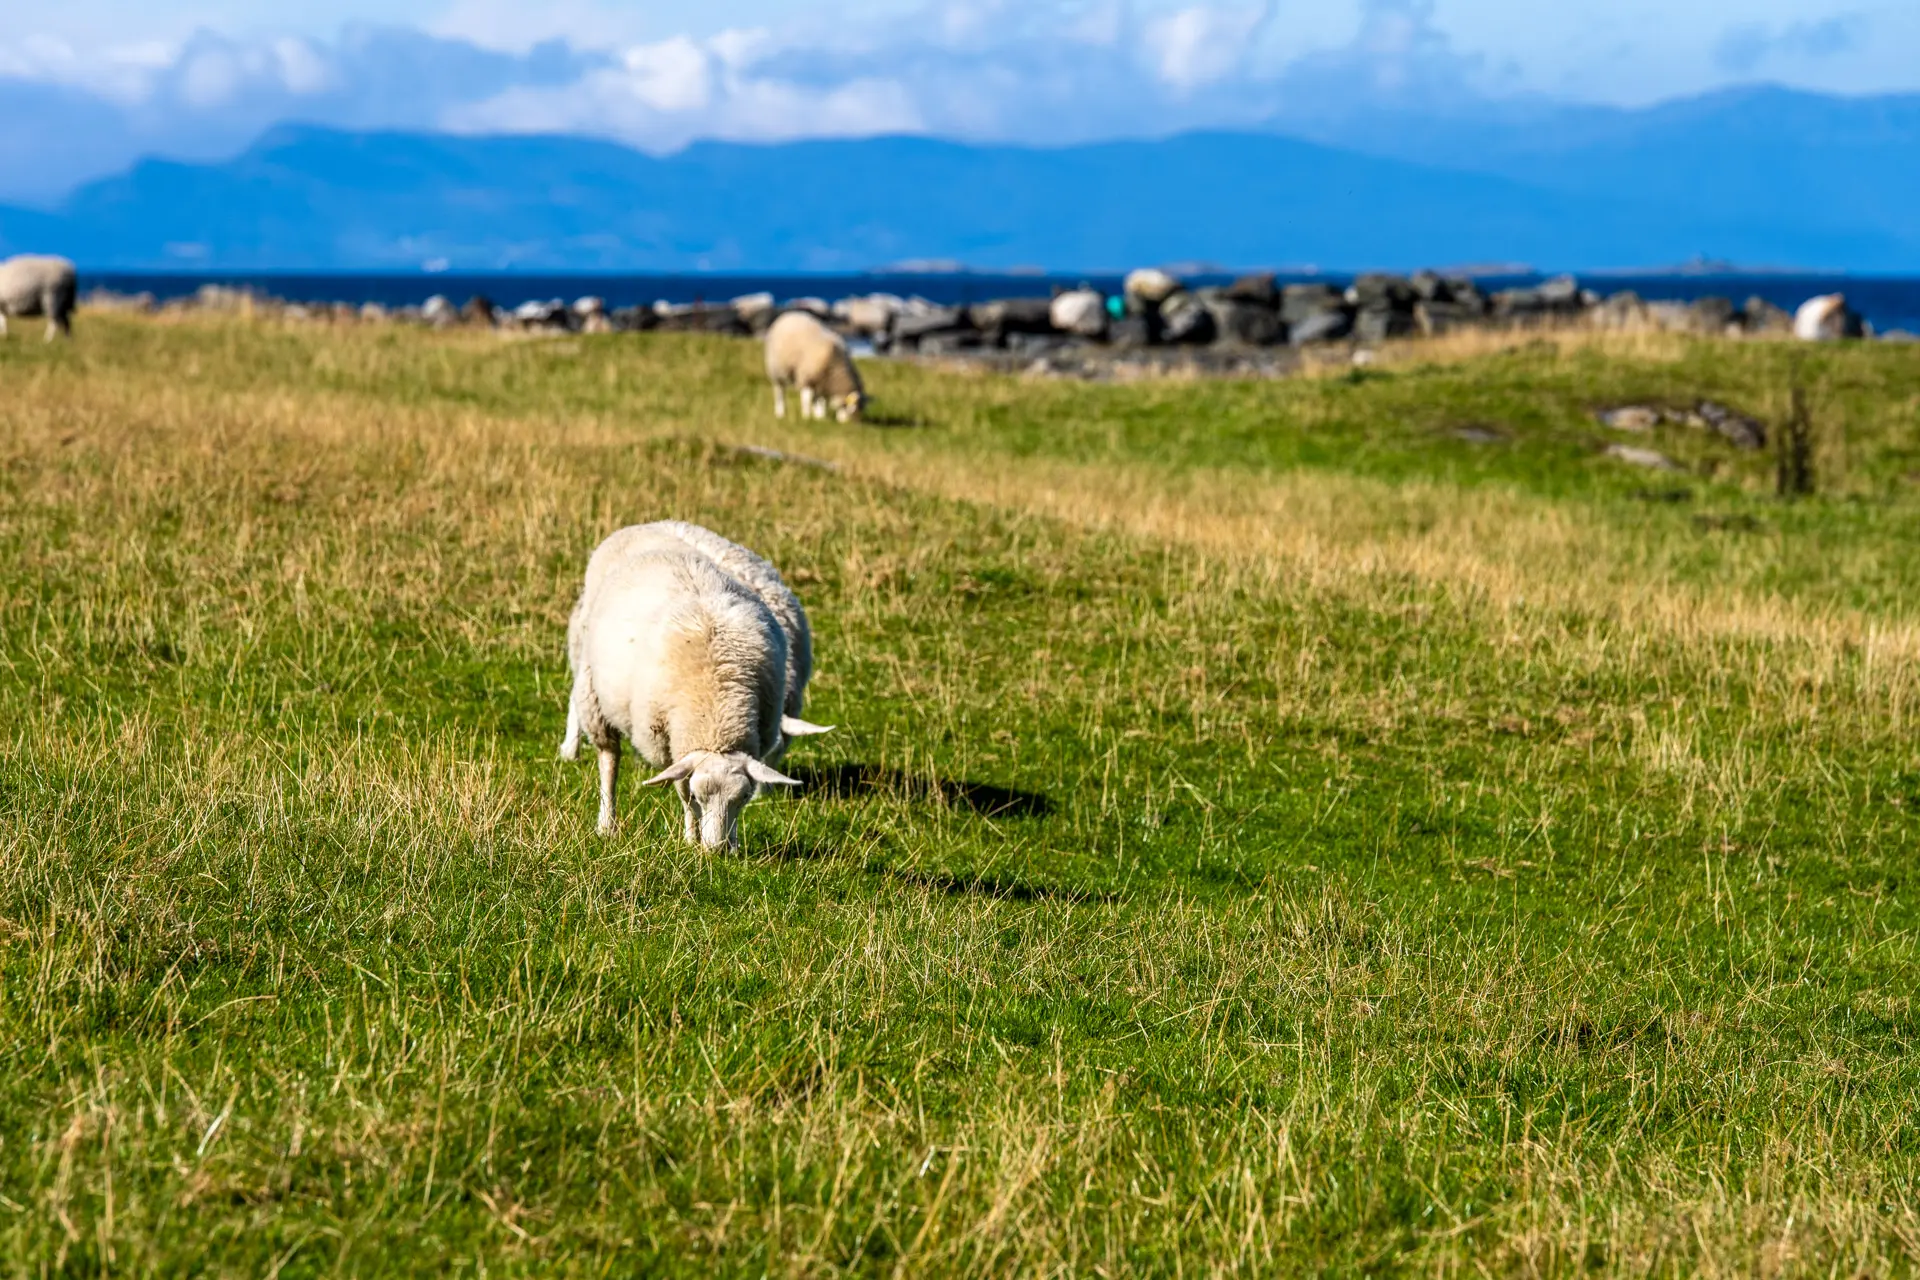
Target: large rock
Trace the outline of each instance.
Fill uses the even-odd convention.
[[[1459,302],[1423,299],[1414,305],[1414,320],[1419,332],[1426,336],[1438,336],[1478,326],[1484,317],[1479,309]]]
[[[1496,319],[1519,323],[1568,318],[1581,314],[1589,305],[1588,296],[1573,276],[1560,276],[1534,287],[1503,290],[1493,296],[1490,309]]]
[[[1410,311],[1377,307],[1363,308],[1357,312],[1354,322],[1354,335],[1363,343],[1376,343],[1391,339],[1411,336],[1419,330],[1415,317]]]
[[[1330,285],[1317,284],[1289,284],[1282,289],[1281,318],[1292,328],[1314,317],[1328,313],[1345,313],[1346,303],[1343,293]]]
[[[869,295],[846,298],[835,303],[831,310],[832,318],[840,323],[854,335],[872,339],[883,338],[889,334],[895,319],[904,308],[904,300],[892,294],[875,293]]]
[[[1768,438],[1765,426],[1756,419],[1713,401],[1703,400],[1697,406],[1697,415],[1711,429],[1739,449],[1756,451],[1765,447]]]
[[[1237,297],[1230,288],[1217,290],[1201,289],[1196,296],[1212,315],[1218,340],[1246,346],[1268,346],[1284,341],[1286,330],[1277,309]]]
[[[1167,296],[1159,305],[1162,341],[1171,344],[1202,345],[1213,341],[1217,335],[1217,326],[1211,311],[1196,295],[1183,291]]]
[[[1411,315],[1413,305],[1419,296],[1412,283],[1403,277],[1384,273],[1365,273],[1356,277],[1347,291],[1347,300],[1361,310],[1387,310],[1404,312]]]
[[[1343,307],[1314,311],[1297,320],[1288,322],[1288,339],[1291,345],[1298,347],[1318,342],[1337,341],[1347,337],[1353,332],[1353,316]]]
[[[1796,337],[1805,341],[1828,341],[1863,337],[1865,330],[1864,322],[1848,305],[1844,294],[1837,293],[1811,298],[1801,305],[1794,318],[1793,331]]]
[[[1789,312],[1756,295],[1748,298],[1742,310],[1741,319],[1745,331],[1750,334],[1784,335],[1793,333],[1793,317]]]
[[[1179,280],[1167,272],[1154,268],[1141,268],[1128,273],[1123,284],[1123,294],[1131,309],[1141,313],[1157,308],[1184,287]]]
[[[1151,345],[1154,339],[1153,327],[1145,315],[1129,314],[1113,319],[1109,325],[1108,342],[1116,348],[1129,349],[1142,348]]]
[[[1718,336],[1739,328],[1738,312],[1729,298],[1708,295],[1695,301],[1688,306],[1691,331],[1702,335]]]
[[[1585,301],[1582,290],[1576,278],[1570,275],[1563,275],[1544,282],[1535,290],[1542,304],[1552,311],[1575,311],[1583,308]]]
[[[1672,472],[1684,471],[1684,466],[1656,450],[1621,444],[1610,444],[1603,451],[1603,455],[1630,465],[1656,470]]]
[[[765,333],[778,311],[773,293],[763,291],[732,298],[729,304],[744,325],[754,334]]]
[[[1644,300],[1634,290],[1618,291],[1604,299],[1589,315],[1589,323],[1599,329],[1627,332],[1644,332],[1654,327],[1653,318]]]
[[[1222,296],[1232,301],[1249,304],[1277,311],[1281,301],[1281,294],[1274,274],[1269,272],[1245,275],[1235,280],[1221,291]]]
[[[1062,293],[1052,299],[1049,316],[1052,327],[1061,332],[1084,338],[1099,339],[1105,336],[1110,318],[1104,295],[1093,289],[1077,289]]]
[[[1051,300],[1044,298],[1010,298],[973,304],[968,310],[969,320],[973,327],[988,335],[997,344],[1004,344],[1005,339],[1012,334],[1039,334],[1053,332]]]
[[[614,310],[610,317],[615,332],[643,332],[657,327],[660,317],[651,307],[641,306],[631,306]]]
[[[564,302],[555,299],[546,301],[530,300],[519,305],[512,312],[513,320],[519,329],[531,331],[554,330],[565,330],[571,328],[572,318],[571,311]]]
[[[896,317],[893,329],[893,336],[896,341],[916,345],[919,340],[931,334],[951,332],[970,328],[965,313],[957,307],[914,307]]]

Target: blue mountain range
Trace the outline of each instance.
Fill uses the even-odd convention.
[[[413,269],[430,262],[462,270],[856,270],[912,259],[945,259],[983,268],[1115,269],[1164,262],[1396,269],[1495,262],[1590,270],[1679,263],[1702,256],[1746,265],[1899,272],[1920,270],[1920,96],[1845,98],[1761,88],[1730,91],[1638,111],[1561,107],[1495,117],[1349,116],[1305,139],[1268,132],[1213,132],[1052,148],[963,144],[908,136],[763,145],[701,143],[662,158],[606,142],[555,136],[472,137],[280,125],[230,160],[209,164],[146,159],[120,175],[82,185],[52,209],[0,208],[0,251],[57,250],[95,267],[210,269]]]

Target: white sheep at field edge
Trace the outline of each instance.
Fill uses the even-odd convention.
[[[787,387],[799,389],[802,417],[825,418],[830,407],[839,422],[847,422],[861,415],[866,399],[862,382],[844,340],[813,315],[800,311],[788,311],[774,320],[765,338],[765,367],[774,392],[775,416],[785,417]]]
[[[60,334],[71,335],[71,316],[76,304],[77,278],[75,265],[65,258],[36,255],[21,255],[0,262],[0,338],[7,334],[7,322],[10,317],[44,316],[47,321],[46,340],[51,341]]]

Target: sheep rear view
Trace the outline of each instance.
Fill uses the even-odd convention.
[[[74,264],[65,258],[39,255],[21,255],[0,262],[0,337],[6,336],[9,318],[43,316],[47,319],[46,340],[51,342],[57,335],[71,335],[71,317],[76,305],[77,291],[77,273]]]
[[[685,838],[715,848],[737,844],[739,813],[761,787],[799,785],[769,765],[792,736],[825,731],[787,714],[790,662],[786,628],[758,589],[734,575],[696,542],[752,555],[703,528],[671,522],[620,530],[595,549],[569,628],[568,649],[573,681],[563,759],[575,759],[582,736],[596,745],[600,768],[599,830],[606,834],[615,826],[620,744],[625,739],[660,772],[645,785],[673,784],[683,805]]]
[[[842,424],[860,416],[867,402],[860,376],[844,340],[816,317],[804,311],[789,311],[778,317],[768,329],[765,341],[765,370],[773,388],[775,417],[785,417],[787,388],[799,389],[802,417],[824,419],[830,410]]]

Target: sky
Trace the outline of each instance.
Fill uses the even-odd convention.
[[[278,120],[309,120],[346,127],[597,134],[661,153],[703,137],[756,140],[898,132],[1042,143],[1303,121],[1360,104],[1416,109],[1531,100],[1635,106],[1757,80],[1837,93],[1920,92],[1920,0],[700,0],[58,0],[0,0],[0,199],[41,199],[146,153],[205,159],[231,153]]]

